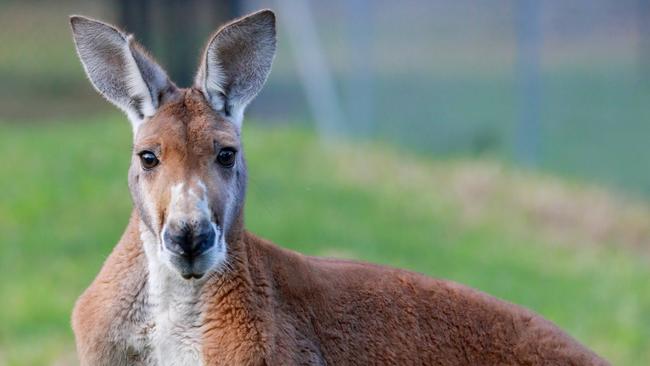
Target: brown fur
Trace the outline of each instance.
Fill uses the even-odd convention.
[[[202,280],[200,295],[195,301],[200,304],[203,361],[205,365],[557,365],[603,365],[608,364],[551,323],[530,311],[452,282],[433,279],[416,273],[359,262],[309,257],[280,248],[244,230],[241,209],[228,236],[228,269],[211,274]],[[146,364],[146,354],[132,348],[129,337],[146,337],[156,325],[146,310],[148,269],[140,238],[141,216],[136,208],[123,236],[97,277],[77,302],[72,319],[79,354],[83,364]],[[200,92],[190,89],[180,91],[137,133],[135,147],[158,145],[167,165],[164,176],[157,177],[151,193],[162,208],[166,205],[165,181],[175,181],[197,173],[214,186],[219,182],[205,166],[205,161],[213,159],[212,141],[239,146],[238,131],[211,110]],[[152,179],[140,177],[135,160],[131,172],[131,180]],[[219,187],[212,187],[216,193],[211,199],[220,200]]]

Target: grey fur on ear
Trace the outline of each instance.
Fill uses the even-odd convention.
[[[70,22],[76,49],[87,75],[93,85],[99,93],[126,113],[131,121],[135,131],[145,118],[154,115],[164,93],[173,92],[176,88],[159,65],[149,57],[144,49],[136,43],[132,36],[125,34],[113,26],[94,20],[80,16],[70,16]]]
[[[205,50],[195,83],[215,110],[223,114],[240,127],[243,119],[243,113],[246,107],[258,93],[264,84],[270,71],[276,48],[275,14],[270,10],[261,10],[225,25],[218,30],[210,40]]]

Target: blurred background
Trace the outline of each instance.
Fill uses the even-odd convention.
[[[0,181],[0,365],[76,365],[69,315],[75,299],[94,277],[127,223],[131,205],[126,181],[131,139],[128,120],[93,91],[74,52],[67,16],[80,13],[122,26],[146,46],[180,86],[190,86],[202,48],[212,31],[225,21],[261,8],[274,8],[278,18],[278,53],[267,86],[249,108],[243,132],[250,172],[246,218],[249,229],[282,245],[309,254],[359,259],[402,267],[461,282],[537,311],[618,366],[650,364],[650,108],[650,0],[579,0],[419,1],[183,0],[18,1],[0,0],[0,154],[3,168]]]

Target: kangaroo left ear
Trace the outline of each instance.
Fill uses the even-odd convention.
[[[275,14],[269,10],[262,10],[229,23],[218,30],[208,43],[199,69],[195,81],[196,86],[200,89],[213,108],[229,119],[239,127],[241,127],[245,108],[259,92],[264,84],[270,71],[276,48]]]
[[[133,37],[108,24],[80,16],[71,16],[70,22],[77,51],[86,72],[91,82],[100,94],[125,112],[129,118],[135,132],[144,120],[155,113],[164,97],[175,92],[176,88],[159,65],[134,41]]]

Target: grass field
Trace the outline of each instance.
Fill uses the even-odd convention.
[[[250,175],[246,220],[251,230],[289,248],[312,254],[353,258],[404,267],[438,277],[450,278],[536,310],[618,365],[650,364],[650,269],[646,246],[650,237],[650,209],[644,202],[631,202],[596,188],[534,173],[520,172],[490,161],[440,160],[419,157],[384,145],[338,143],[325,150],[308,131],[248,124],[244,132]],[[74,300],[90,282],[124,229],[131,208],[126,179],[131,137],[128,124],[118,115],[92,121],[25,125],[0,124],[0,151],[4,167],[0,182],[0,308],[0,365],[58,365],[75,364],[69,316]]]

